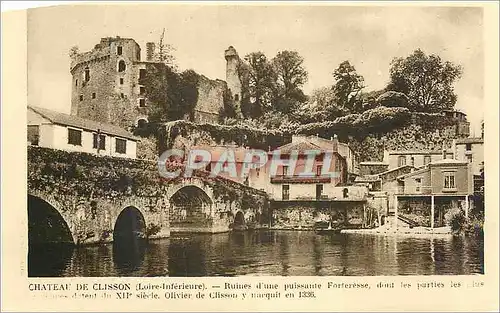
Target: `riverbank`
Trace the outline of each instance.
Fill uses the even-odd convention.
[[[433,228],[427,227],[415,227],[411,228],[407,227],[391,227],[391,225],[386,225],[372,229],[345,229],[341,231],[341,233],[350,234],[366,234],[400,236],[453,236],[451,228],[449,226]]]

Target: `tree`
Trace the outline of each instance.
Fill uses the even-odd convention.
[[[334,75],[335,83],[333,89],[337,104],[342,107],[351,110],[360,105],[357,102],[361,101],[358,97],[359,94],[365,86],[364,85],[364,78],[356,72],[355,68],[347,61],[345,61],[340,64],[338,68],[334,70],[333,77]]]
[[[271,103],[275,80],[275,73],[271,64],[263,52],[254,52],[247,55],[245,59],[248,65],[248,91],[252,117],[260,117],[263,113],[269,109]]]
[[[408,103],[409,99],[408,98],[404,93],[393,91],[388,91],[380,95],[377,99],[377,103],[382,106],[389,107],[408,107]]]
[[[80,52],[79,47],[75,45],[76,46],[71,47],[70,52],[69,50],[69,54],[70,58],[72,58],[76,57],[79,53]]]
[[[173,54],[175,50],[175,48],[171,45],[164,42],[165,28],[164,28],[160,37],[157,47],[156,60],[169,66],[175,71],[177,70],[176,60]]]
[[[396,58],[391,62],[390,77],[390,82],[387,89],[404,93],[408,96],[412,109],[427,112],[439,112],[445,109],[452,109],[456,103],[457,97],[454,92],[453,85],[455,81],[461,77],[462,71],[461,66],[443,60],[437,55],[426,55],[422,50],[418,49],[406,58]]]
[[[276,77],[273,104],[273,108],[280,112],[286,113],[290,113],[296,108],[298,104],[304,102],[306,98],[301,88],[307,81],[307,76],[308,74],[303,65],[305,59],[299,55],[298,52],[285,50],[286,51],[280,51],[271,61]]]

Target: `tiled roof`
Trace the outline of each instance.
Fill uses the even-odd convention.
[[[240,163],[244,163],[246,154],[251,152],[253,150],[239,147],[225,146],[212,146],[206,145],[208,146],[191,146],[189,150],[204,150],[209,152],[211,156],[211,160],[212,162],[220,160],[221,156],[229,150],[233,151],[235,158],[235,162]]]
[[[114,125],[102,123],[95,121],[86,119],[76,116],[58,112],[43,108],[28,106],[28,108],[47,119],[51,122],[55,124],[74,127],[92,131],[96,131],[100,129],[101,132],[106,134],[129,139],[137,141],[139,139],[126,130]]]
[[[303,141],[299,142],[293,142],[282,146],[277,148],[276,150],[278,150],[283,154],[288,154],[292,152],[292,151],[296,151],[303,152],[307,150],[325,150],[320,147],[320,146],[308,141],[307,142]]]

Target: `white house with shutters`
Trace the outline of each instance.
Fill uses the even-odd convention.
[[[129,132],[117,126],[98,122],[81,118],[76,116],[62,113],[38,107],[28,106],[27,115],[27,126],[28,144],[37,146],[70,151],[84,152],[102,155],[130,158],[136,158],[136,151],[138,138],[134,136]]]

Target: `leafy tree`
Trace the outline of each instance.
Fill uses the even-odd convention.
[[[173,71],[172,68],[163,63],[156,63],[152,64],[148,64],[145,78],[146,94],[150,103],[148,120],[151,122],[160,122],[176,120],[184,118],[186,114],[193,118],[194,108],[198,99],[198,88],[199,75],[192,70],[187,70],[179,74]]]
[[[280,51],[271,61],[276,77],[273,104],[273,108],[280,112],[287,113],[291,113],[296,108],[298,104],[305,101],[306,97],[301,88],[307,81],[307,76],[308,74],[303,65],[305,59],[297,53],[299,52],[286,50],[284,51]]]
[[[360,105],[356,102],[359,102],[358,96],[364,87],[364,78],[356,72],[355,68],[347,61],[345,61],[340,64],[338,68],[334,70],[333,74],[335,81],[333,88],[334,94],[336,99],[336,103],[341,107],[351,110]]]
[[[175,50],[173,46],[169,44],[164,41],[165,30],[164,28],[161,35],[157,46],[157,51],[155,57],[156,61],[166,64],[166,65],[171,67],[176,71],[177,69],[176,60],[173,54]]]
[[[263,113],[269,109],[271,103],[274,86],[276,76],[272,66],[263,52],[254,52],[247,55],[245,59],[248,65],[248,89],[250,108],[250,113],[252,117],[260,117]]]
[[[377,99],[377,103],[382,106],[389,107],[408,107],[409,98],[403,93],[394,91],[388,91],[380,95]]]
[[[426,55],[422,50],[418,49],[406,58],[396,58],[391,62],[390,77],[390,82],[387,89],[404,93],[408,96],[412,109],[427,112],[439,112],[445,109],[452,109],[456,102],[457,98],[453,88],[453,83],[461,77],[462,71],[461,66],[443,60],[437,55]]]

